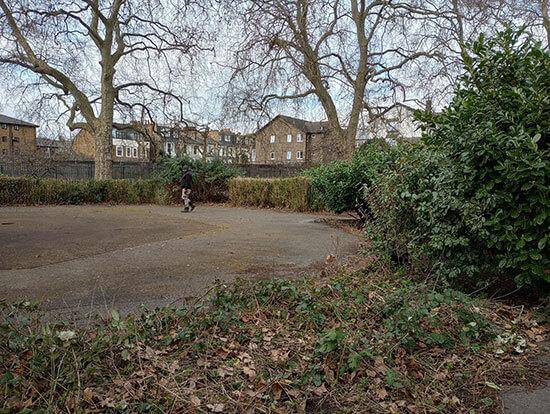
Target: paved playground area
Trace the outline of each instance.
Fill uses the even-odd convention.
[[[260,277],[283,276],[312,271],[330,255],[342,257],[355,252],[360,241],[357,236],[315,221],[318,216],[277,211],[234,208],[219,206],[200,206],[190,214],[182,213],[179,207],[144,205],[140,206],[76,206],[0,207],[0,299],[16,300],[26,298],[40,299],[45,309],[81,315],[117,308],[123,311],[133,310],[144,304],[151,307],[169,304],[181,304],[191,297],[203,294],[217,279],[230,282],[237,277]]]

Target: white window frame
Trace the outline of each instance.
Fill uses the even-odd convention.
[[[14,130],[19,130],[20,128],[20,126],[18,125],[14,125]]]
[[[133,158],[138,158],[138,149],[137,147],[133,147],[132,150],[132,154]]]
[[[116,146],[115,151],[116,158],[117,157],[123,157],[124,155],[124,148],[121,146]],[[120,149],[120,153],[119,155],[119,151]]]
[[[296,137],[297,141],[298,142],[303,142],[302,134],[300,133],[299,134],[298,133]]]
[[[131,156],[131,147],[125,147],[125,156],[128,158],[132,157]]]
[[[273,144],[276,142],[276,137],[275,135],[271,135],[270,138],[270,143]]]
[[[270,158],[271,160],[275,160],[275,153],[273,152],[270,153]]]
[[[7,129],[7,124],[1,124],[1,128],[3,129]]]
[[[292,158],[292,153],[291,151],[287,151],[286,155],[286,159],[289,160],[293,159]]]
[[[292,134],[287,134],[287,143],[291,143],[292,141]]]
[[[296,159],[300,160],[303,159],[303,152],[301,151],[297,151],[296,154]]]

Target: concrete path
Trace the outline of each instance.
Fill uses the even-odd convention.
[[[268,277],[306,271],[329,255],[344,255],[357,249],[359,239],[355,236],[313,221],[314,215],[214,206],[200,206],[191,214],[182,213],[178,207],[146,206],[78,206],[10,207],[0,208],[0,299],[36,298],[42,301],[46,309],[81,314],[115,308],[125,311],[136,309],[141,303],[152,306],[183,302],[186,298],[202,294],[217,279],[231,281],[238,276]]]
[[[501,395],[502,399],[502,409],[505,414],[546,414],[550,413],[550,380],[546,380],[541,386],[532,389],[519,386],[504,390]],[[550,341],[545,341],[541,346],[540,351],[540,355],[536,358],[535,362],[548,373],[550,370]]]

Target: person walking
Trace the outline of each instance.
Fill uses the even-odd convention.
[[[184,203],[184,207],[183,212],[189,212],[195,209],[194,203],[192,202],[191,195],[193,183],[193,178],[192,173],[188,166],[184,165],[182,172],[182,176],[180,180],[181,193],[181,197]]]

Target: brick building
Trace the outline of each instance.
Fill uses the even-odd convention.
[[[151,139],[146,135],[138,131],[139,127],[133,127],[132,124],[114,124],[112,132],[112,160],[116,162],[118,161],[131,162],[141,162],[150,160]],[[93,135],[85,130],[80,130],[73,140],[72,149],[75,154],[86,159],[93,159],[95,155],[95,144]],[[153,130],[153,124],[139,125],[142,128]]]
[[[239,134],[226,129],[218,130],[200,129],[191,126],[143,124],[136,123],[134,124],[113,124],[112,143],[112,161],[147,161],[158,155],[163,155],[171,157],[186,156],[193,159],[208,160],[219,159],[227,163],[249,162],[254,146],[254,137]],[[89,132],[81,130],[73,141],[72,149],[75,154],[87,159],[93,159],[95,152],[94,138]]]
[[[312,165],[325,163],[333,160],[330,147],[330,130],[327,122],[313,122],[282,115],[277,115],[263,127],[255,133],[255,150],[252,158],[254,163],[261,164],[282,164],[291,163]]]
[[[37,148],[36,135],[36,130],[39,126],[29,122],[6,116],[0,114],[0,157],[9,157],[18,156],[24,154],[34,154]]]
[[[249,161],[254,147],[254,142],[253,137],[239,134],[228,129],[216,130],[200,130],[194,127],[162,126],[157,126],[157,134],[161,137],[163,144],[163,153],[171,157],[182,156],[186,156],[193,159],[210,160],[218,159],[226,163],[245,163]]]

